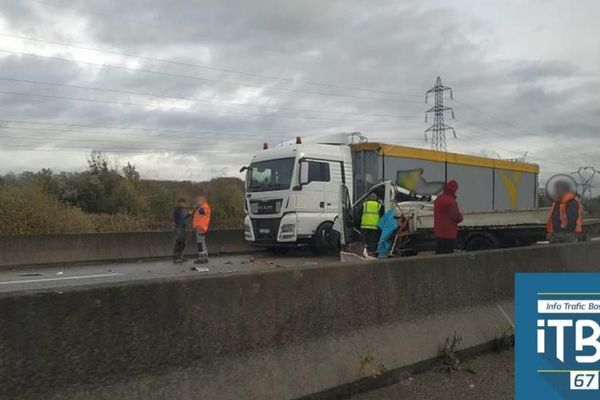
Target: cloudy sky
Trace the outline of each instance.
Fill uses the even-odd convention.
[[[456,128],[458,139],[448,139],[448,150],[504,158],[523,156],[541,165],[544,177],[588,164],[600,168],[600,26],[597,21],[599,0],[405,1],[330,0],[299,1],[283,0],[128,0],[0,0],[0,173],[47,168],[70,171],[82,168],[91,149],[103,151],[117,164],[135,163],[143,177],[202,180],[217,176],[238,176],[237,170],[263,142],[276,143],[301,135],[360,131],[370,139],[428,148],[424,140],[424,92],[434,84],[437,75],[454,90],[454,100],[446,103],[455,109],[456,119],[445,121]]]

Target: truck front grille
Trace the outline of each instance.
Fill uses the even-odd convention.
[[[271,218],[267,219],[252,219],[252,223],[256,242],[257,241],[263,241],[276,242],[280,223],[280,219],[276,218]]]
[[[278,214],[281,210],[283,199],[274,199],[272,200],[250,200],[250,210],[251,214],[257,215],[264,214]]]

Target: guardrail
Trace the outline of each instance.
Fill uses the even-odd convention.
[[[69,263],[102,262],[134,260],[156,258],[171,257],[174,237],[173,232],[136,232],[128,233],[59,234],[43,235],[20,235],[0,236],[0,268],[33,265]],[[244,241],[244,234],[242,230],[212,230],[207,237],[208,249],[211,254],[230,253],[241,253],[254,250]],[[192,231],[187,234],[186,254],[191,255],[197,252]]]
[[[200,399],[287,399],[310,396],[363,379],[373,381],[375,367],[393,371],[436,357],[443,343],[457,333],[463,338],[461,349],[478,347],[506,334],[513,321],[514,272],[600,271],[600,241],[563,245],[510,249],[452,255],[407,258],[379,262],[279,269],[267,272],[169,278],[26,292],[0,293],[0,398],[15,399]]]

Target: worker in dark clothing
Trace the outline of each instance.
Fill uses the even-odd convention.
[[[456,181],[452,180],[446,184],[442,194],[438,196],[434,202],[434,234],[436,241],[436,254],[444,254],[453,253],[456,246],[456,242],[458,230],[458,224],[464,219],[459,209],[456,198],[456,193],[458,189],[458,185]]]
[[[380,230],[378,227],[379,220],[385,211],[376,194],[373,192],[363,204],[362,208],[361,223],[360,228],[367,250],[370,255],[374,255],[377,250],[380,234]]]
[[[572,191],[568,183],[558,181],[554,187],[554,197],[552,206],[547,223],[547,230],[548,240],[552,243],[567,243],[576,241],[579,236],[583,233],[582,224],[582,207],[581,202],[576,193]]]
[[[177,205],[174,211],[175,234],[173,252],[173,263],[181,263],[185,261],[183,254],[185,247],[185,237],[187,221],[191,216],[191,212],[186,208],[186,200],[182,198],[177,200]]]

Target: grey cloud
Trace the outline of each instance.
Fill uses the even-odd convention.
[[[581,69],[574,64],[560,61],[523,61],[514,63],[507,72],[511,76],[520,81],[530,82],[548,78],[566,78],[583,75]]]
[[[181,164],[193,159],[206,172],[217,174],[225,168],[234,171],[262,141],[274,142],[324,132],[360,130],[374,140],[381,138],[401,143],[405,137],[410,145],[426,145],[413,141],[423,135],[424,92],[432,86],[438,73],[454,89],[457,102],[447,101],[454,107],[459,121],[454,122],[461,140],[451,142],[452,150],[494,154],[496,147],[512,152],[520,151],[519,141],[526,137],[561,135],[570,125],[572,137],[590,140],[597,136],[599,106],[594,101],[600,80],[594,67],[561,60],[494,59],[493,41],[472,40],[487,35],[486,24],[466,17],[447,4],[385,1],[316,1],[300,2],[267,0],[245,1],[186,1],[136,0],[124,3],[113,0],[71,1],[64,8],[51,6],[46,2],[1,2],[0,12],[10,23],[9,32],[52,40],[74,42],[87,46],[251,73],[238,74],[113,55],[116,65],[136,60],[138,68],[198,77],[191,79],[40,59],[0,55],[0,76],[170,96],[206,99],[191,106],[190,110],[164,109],[0,94],[0,104],[7,119],[113,126],[154,128],[158,131],[72,129],[66,132],[9,131],[0,129],[0,137],[10,136],[13,143],[30,144],[33,137],[45,143],[82,149],[105,146],[125,158],[138,148],[141,160],[140,170],[150,176],[183,178]],[[0,81],[0,90],[147,104],[168,99],[110,92]],[[58,15],[86,23],[85,37],[74,36],[66,26],[53,26],[48,22]],[[307,84],[308,81],[396,92],[400,94],[381,93]],[[39,48],[70,58],[78,50],[38,44]],[[151,158],[152,150],[173,152],[158,170]],[[229,104],[252,90],[259,94],[242,107]],[[1,171],[10,169],[10,159],[0,162]],[[364,116],[360,114],[386,114],[399,118]],[[559,162],[567,166],[573,159],[566,157]],[[187,165],[184,170],[197,172],[196,167]],[[597,157],[596,150],[588,150],[589,157]],[[314,92],[330,93],[327,97]]]

